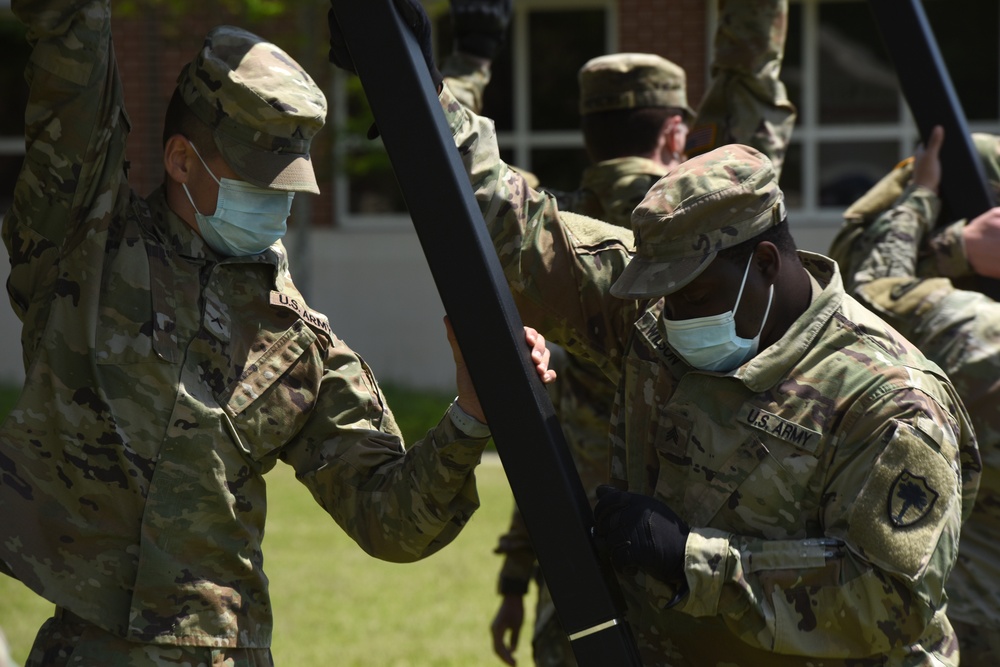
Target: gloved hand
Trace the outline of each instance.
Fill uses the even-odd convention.
[[[404,23],[416,38],[436,90],[440,90],[443,78],[434,61],[431,34],[431,23],[419,0],[394,0],[394,4]],[[332,64],[356,75],[356,68],[350,53],[347,48],[343,31],[337,20],[331,1],[331,8],[328,12],[328,21],[330,33],[330,42],[329,59]]]
[[[504,40],[511,16],[513,0],[451,0],[451,11],[455,40],[458,51],[490,60],[494,58]]]
[[[603,485],[597,488],[598,501],[594,509],[595,524],[593,534],[599,554],[610,559],[614,568],[625,573],[640,568],[667,583],[676,584],[682,582],[685,545],[689,529],[688,525],[665,504],[649,496],[622,491],[610,485]]]

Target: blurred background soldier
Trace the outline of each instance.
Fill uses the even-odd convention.
[[[941,202],[937,194],[940,178],[939,150],[943,137],[939,129],[918,156],[901,164],[847,211],[845,225],[833,243],[831,254],[841,265],[846,288],[908,338],[948,374],[968,410],[979,442],[983,466],[980,488],[971,517],[963,524],[957,563],[947,583],[948,613],[960,642],[962,666],[994,666],[1000,653],[1000,554],[1000,382],[1000,304],[985,294],[958,286],[971,286],[974,274],[1000,278],[1000,208],[991,209],[976,218],[940,225]],[[974,133],[973,139],[995,197],[1000,195],[1000,137]]]

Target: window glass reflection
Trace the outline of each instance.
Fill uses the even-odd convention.
[[[899,150],[896,142],[841,142],[823,142],[819,146],[819,206],[845,209],[859,198],[898,163]]]

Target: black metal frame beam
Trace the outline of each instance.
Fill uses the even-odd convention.
[[[549,399],[529,357],[520,320],[484,222],[416,40],[397,15],[392,0],[332,0],[332,6],[345,37],[443,303],[451,321],[489,423],[515,499],[522,514],[562,625],[570,635],[577,660],[583,667],[642,665],[630,628],[624,619],[625,603],[613,571],[596,554],[589,533],[592,523],[591,510]]]
[[[941,152],[942,174],[940,193],[943,204],[942,220],[972,219],[995,206],[993,195],[988,186],[982,162],[971,139],[965,115],[920,0],[870,0],[869,4],[889,56],[894,66],[904,95],[922,138],[926,142],[934,126],[941,125],[946,133]],[[977,289],[997,299],[1000,294],[1000,281],[978,276],[976,283]]]

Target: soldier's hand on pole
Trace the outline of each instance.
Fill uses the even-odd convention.
[[[973,271],[979,275],[991,278],[1000,278],[1000,262],[996,261],[1000,253],[1000,207],[994,207],[968,222],[962,231],[962,235],[967,259]]]
[[[392,0],[397,12],[407,27],[417,40],[424,60],[436,89],[440,91],[443,78],[434,61],[431,28],[431,22],[419,0]],[[330,36],[329,62],[351,73],[357,73],[352,57],[346,46],[343,30],[338,21],[331,1],[331,8],[328,12],[328,21]]]
[[[925,187],[938,194],[941,180],[941,168],[940,153],[944,138],[944,128],[936,125],[931,132],[926,145],[920,145],[915,154],[914,170],[912,180],[915,185]]]
[[[603,485],[597,488],[598,502],[594,509],[595,524],[593,534],[598,553],[608,557],[616,570],[628,573],[640,568],[667,583],[680,584],[683,580],[683,562],[689,526],[665,504],[649,496],[623,491],[609,485]]]
[[[503,44],[512,13],[513,0],[451,0],[451,11],[456,47],[458,51],[492,61]]]

